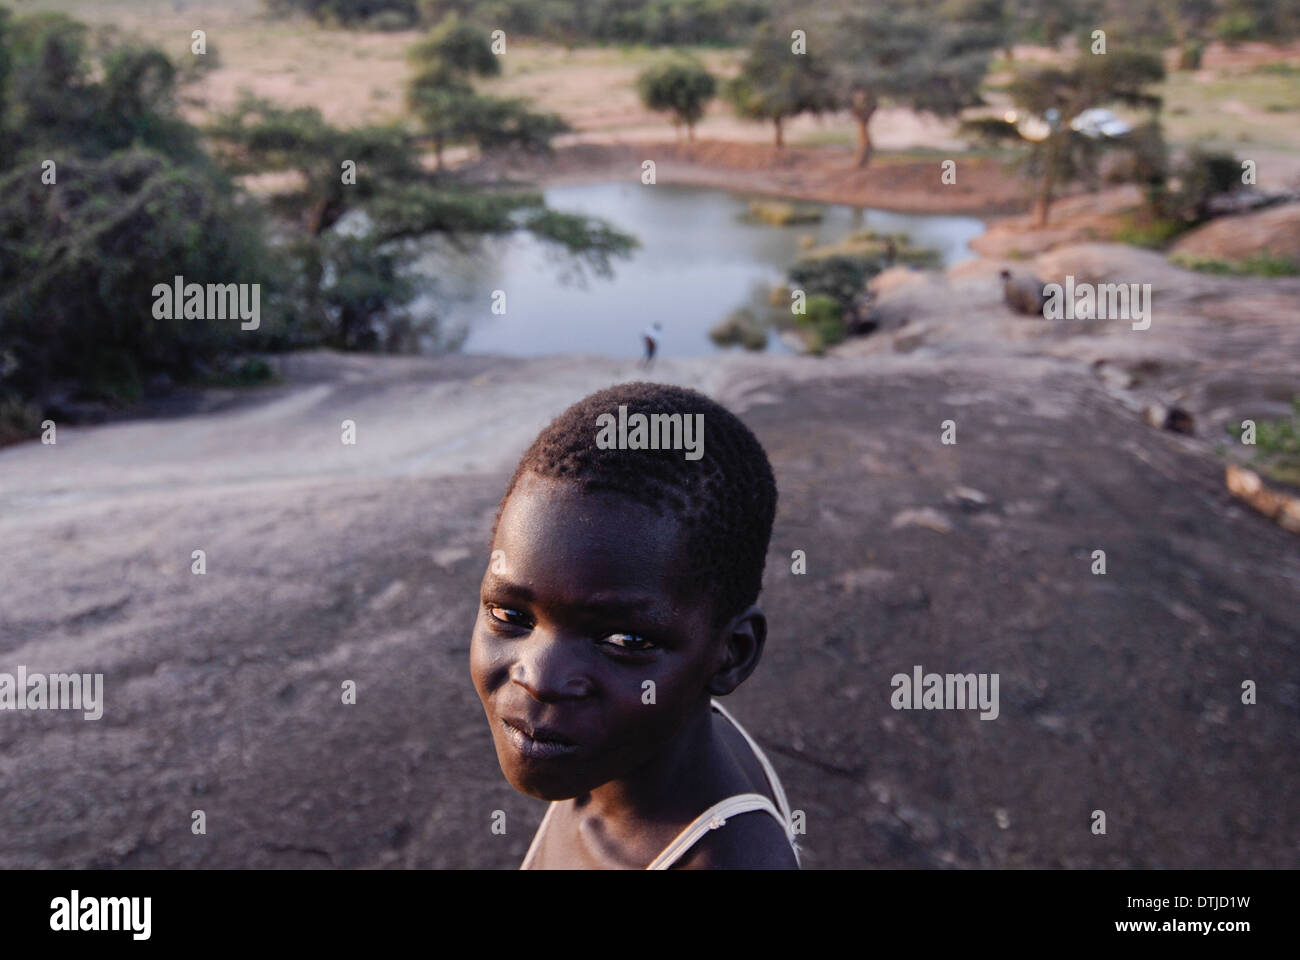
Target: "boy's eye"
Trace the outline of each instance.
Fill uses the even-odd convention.
[[[486,608],[490,616],[499,622],[518,627],[529,627],[528,619],[525,614],[509,608],[488,604]]]
[[[655,644],[639,636],[626,633],[614,633],[604,637],[601,642],[629,651],[641,651],[655,649]]]

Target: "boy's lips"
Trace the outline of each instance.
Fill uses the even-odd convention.
[[[523,719],[515,718],[502,718],[502,724],[507,738],[523,756],[535,759],[546,759],[570,755],[577,751],[578,747],[570,738],[550,728],[536,726]]]

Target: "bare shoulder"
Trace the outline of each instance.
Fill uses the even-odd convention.
[[[678,862],[674,868],[693,870],[724,869],[799,869],[798,862],[782,828],[768,812],[752,811],[730,817],[723,827],[707,832]]]

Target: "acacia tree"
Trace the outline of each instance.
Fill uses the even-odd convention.
[[[1164,67],[1159,55],[1129,50],[1115,50],[1103,55],[1082,54],[1070,67],[1035,67],[1021,70],[1011,85],[1010,92],[1016,105],[1035,115],[1048,118],[1049,124],[1047,136],[1036,144],[1035,157],[1040,179],[1037,203],[1039,225],[1046,225],[1057,179],[1073,170],[1092,167],[1092,156],[1089,141],[1072,128],[1072,121],[1086,109],[1116,103],[1157,112],[1163,101],[1147,89],[1164,78]]]
[[[497,97],[478,93],[470,81],[500,75],[500,58],[494,53],[487,34],[480,28],[451,15],[407,55],[415,71],[407,90],[407,105],[433,143],[436,164],[441,168],[444,148],[453,143],[473,142],[481,152],[513,146],[536,152],[549,152],[551,137],[571,129],[558,115],[531,112],[523,99]]]
[[[694,126],[702,117],[708,102],[715,96],[717,85],[715,77],[699,62],[692,60],[680,60],[647,69],[638,77],[637,87],[643,103],[649,110],[672,112],[675,127],[687,126],[688,140],[694,141]]]
[[[216,120],[208,130],[221,161],[233,174],[280,171],[296,173],[296,184],[268,201],[277,214],[295,229],[287,246],[297,260],[294,328],[321,336],[327,343],[345,349],[403,348],[410,337],[391,338],[382,331],[409,331],[412,324],[404,309],[418,291],[403,278],[409,258],[396,242],[436,234],[455,238],[526,231],[601,274],[609,272],[609,257],[627,254],[635,240],[594,219],[548,210],[540,193],[498,191],[469,186],[449,171],[424,171],[419,162],[419,143],[396,126],[376,126],[345,130],[328,125],[314,108],[287,109],[247,96],[234,111]],[[365,233],[342,235],[332,229],[351,210],[364,211],[370,224]],[[343,164],[354,163],[353,176],[345,176]]]
[[[982,118],[963,122],[963,130],[986,140],[1008,143],[1031,143],[1026,165],[1038,181],[1036,204],[1039,226],[1046,225],[1058,182],[1084,176],[1095,179],[1102,141],[1073,128],[1073,122],[1084,110],[1115,102],[1152,111],[1148,120],[1128,133],[1121,142],[1134,153],[1134,181],[1140,183],[1155,207],[1160,205],[1167,175],[1166,152],[1158,121],[1159,97],[1149,92],[1148,87],[1164,78],[1164,66],[1158,54],[1119,49],[1104,55],[1083,54],[1069,67],[1027,67],[1020,70],[1009,88],[1016,106],[1022,108],[1003,118]]]
[[[857,127],[856,166],[867,167],[873,154],[870,121],[883,103],[892,103],[941,116],[956,116],[962,109],[981,104],[980,87],[993,53],[1006,38],[988,18],[989,0],[916,0],[905,5],[879,0],[853,0],[853,4],[832,12],[821,23],[829,47],[833,90],[837,105],[851,112]]]
[[[738,115],[745,119],[768,121],[774,124],[774,144],[779,149],[784,146],[784,122],[806,111],[816,114],[835,109],[837,102],[832,88],[830,72],[820,56],[811,52],[796,52],[790,30],[775,20],[768,20],[757,28],[741,71],[725,88],[725,95]]]

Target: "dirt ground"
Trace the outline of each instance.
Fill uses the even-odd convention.
[[[1222,422],[1242,409],[1263,409],[1300,381],[1300,330],[1277,306],[1300,293],[1300,283],[1184,275],[1158,258],[1135,264],[1130,248],[1099,246],[1058,250],[1017,268],[1154,279],[1159,307],[1143,335],[1123,324],[1044,327],[1003,307],[993,261],[974,261],[943,275],[894,273],[881,303],[908,322],[824,359],[754,356],[662,360],[654,377],[703,389],[742,414],[771,454],[781,496],[763,595],[772,630],[767,658],[730,704],[772,757],[796,808],[806,811],[808,867],[1294,867],[1300,864],[1300,723],[1300,540],[1228,497],[1216,445]],[[0,867],[516,867],[544,808],[504,783],[467,671],[467,648],[492,512],[515,458],[548,418],[595,388],[639,376],[632,363],[598,358],[382,358],[312,354],[290,357],[283,384],[255,392],[203,394],[191,411],[96,427],[60,427],[57,445],[24,444],[0,451],[0,667],[103,672],[107,706],[99,722],[53,712],[8,713],[0,724]],[[891,710],[891,676],[919,664],[929,671],[999,673],[1001,715]],[[1138,415],[1144,401],[1178,397],[1197,415],[1197,437],[1154,431]],[[339,443],[341,420],[357,421],[357,446]],[[943,420],[956,420],[957,445],[939,443]],[[207,574],[190,574],[192,550],[206,550]],[[507,835],[490,833],[493,810],[507,811]],[[1107,574],[1090,573],[1094,548],[1107,551]],[[807,574],[791,573],[791,551],[807,551]],[[194,809],[207,814],[207,836],[189,832]],[[1257,682],[1258,704],[1241,703],[1242,681]],[[357,682],[357,704],[340,703],[343,681]],[[1094,809],[1107,815],[1106,835],[1091,833]]]

